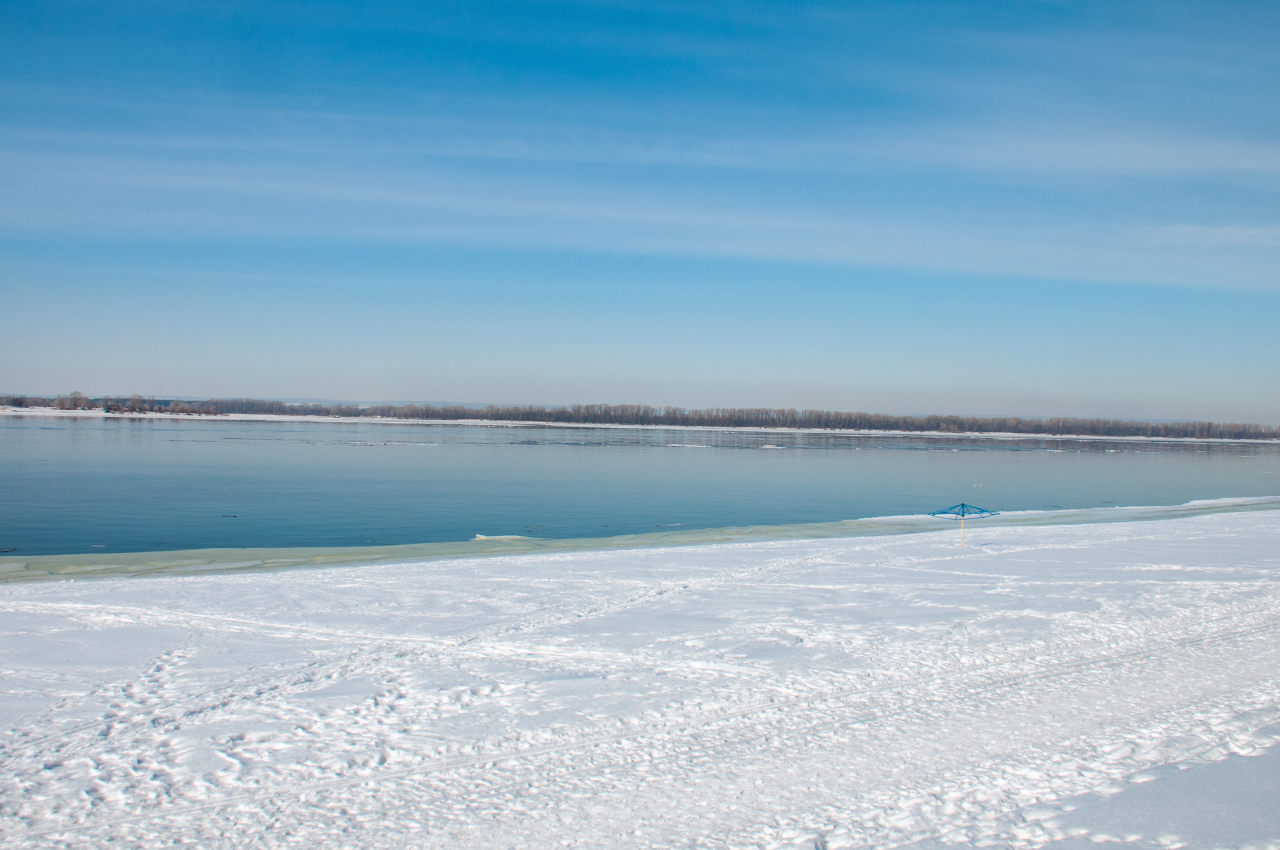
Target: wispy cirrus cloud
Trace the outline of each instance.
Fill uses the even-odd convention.
[[[1256,233],[1246,237],[1263,250],[1224,255],[1216,249],[1231,230],[1178,225],[1132,227],[1122,220],[1094,222],[1031,215],[1019,220],[1003,207],[966,210],[967,194],[941,198],[927,210],[856,198],[814,205],[804,197],[783,198],[769,191],[747,191],[718,175],[702,181],[646,179],[647,169],[575,173],[564,168],[512,168],[498,174],[467,159],[396,165],[377,157],[297,154],[194,162],[113,151],[92,154],[27,152],[8,156],[7,206],[0,209],[0,230],[29,237],[150,240],[335,241],[339,243],[449,245],[741,259],[747,258],[972,274],[1216,287],[1278,288],[1272,245]],[[896,183],[875,190],[892,194]]]
[[[1280,224],[1260,225],[1224,225],[1220,226],[1174,225],[1149,230],[1145,233],[1152,241],[1167,245],[1190,245],[1219,247],[1270,248],[1280,248]]]

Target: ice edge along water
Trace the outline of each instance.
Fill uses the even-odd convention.
[[[589,538],[541,538],[525,536],[476,534],[473,540],[437,543],[344,547],[233,548],[26,556],[0,556],[0,583],[122,576],[218,574],[379,563],[411,562],[520,554],[720,544],[733,542],[856,537],[927,533],[939,530],[939,519],[923,515],[862,518],[835,522],[679,530]],[[1280,510],[1280,497],[1249,497],[1191,501],[1182,505],[1113,507],[1044,511],[1006,511],[996,518],[972,521],[987,527],[1148,521],[1226,512]]]
[[[0,832],[11,845],[38,847],[155,846],[570,847],[880,847],[958,845],[1027,848],[1084,840],[1170,848],[1189,845],[1177,831],[1128,831],[1090,819],[1090,800],[1175,787],[1168,769],[1266,753],[1280,732],[1280,512],[1257,510],[1141,522],[979,528],[961,551],[954,530],[904,536],[760,541],[690,547],[575,551],[256,574],[21,584],[0,587],[0,656],[6,688],[0,795]],[[1280,840],[1280,817],[1263,812],[1252,847]],[[1194,823],[1213,846],[1214,811]]]

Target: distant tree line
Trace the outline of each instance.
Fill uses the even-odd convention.
[[[105,397],[91,398],[78,391],[70,394],[46,397],[19,395],[0,395],[0,406],[24,408],[49,408],[63,410],[78,410],[101,409],[110,413],[143,412],[155,412],[201,414],[215,414],[220,411],[215,410],[209,402],[193,402],[171,399],[146,398],[136,394],[128,398],[120,397]]]
[[[0,406],[25,407],[48,407],[73,410],[100,408],[112,413],[155,412],[212,415],[239,414],[271,414],[291,416],[370,417],[415,420],[474,420],[593,424],[771,428],[960,433],[1001,433],[1073,436],[1247,439],[1280,439],[1280,428],[1255,424],[1199,422],[1152,422],[1108,419],[929,416],[901,416],[855,412],[757,408],[712,408],[700,410],[642,405],[496,406],[473,408],[457,405],[350,405],[292,404],[280,401],[249,399],[218,399],[199,401],[146,398],[141,396],[90,398],[78,392],[53,398],[12,395],[0,396]]]

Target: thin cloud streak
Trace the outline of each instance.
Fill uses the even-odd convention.
[[[1145,231],[1145,235],[1154,242],[1166,245],[1198,245],[1228,247],[1280,248],[1280,223],[1258,226],[1205,226],[1179,225]]]
[[[518,105],[496,101],[485,105],[484,116],[460,113],[461,104],[440,103],[432,116],[186,105],[179,107],[156,105],[141,110],[159,131],[93,131],[11,123],[0,126],[0,143],[15,148],[141,149],[158,151],[328,155],[373,154],[399,158],[432,157],[530,162],[668,166],[772,172],[859,174],[889,168],[908,173],[940,169],[1014,175],[1181,177],[1218,173],[1280,175],[1280,145],[1249,140],[1174,133],[1158,126],[1091,125],[1077,121],[1058,123],[888,123],[880,121],[808,129],[803,133],[743,134],[726,115],[727,125],[674,130],[662,126],[658,108],[629,113],[625,119],[589,104],[567,104],[555,120],[498,117],[520,113]],[[166,132],[166,125],[189,125],[193,122],[219,128],[217,133]]]
[[[207,218],[174,207],[137,211],[112,207],[84,210],[81,236],[96,239],[147,237],[182,242],[234,239],[251,244],[281,240],[294,244],[345,242],[352,245],[467,246],[477,249],[564,251],[739,260],[759,260],[1035,279],[1058,282],[1074,280],[1280,291],[1274,252],[1246,263],[1238,257],[1212,259],[1179,253],[1137,250],[1128,245],[1104,242],[1106,234],[1081,235],[1080,241],[1098,242],[1086,253],[1041,234],[994,232],[973,228],[888,227],[871,222],[801,223],[763,219],[719,221],[710,216],[662,216],[661,209],[620,220],[612,209],[520,206],[436,198],[413,211],[379,218],[355,214],[345,223],[300,219],[284,222],[266,211],[257,218]]]
[[[103,154],[85,156],[9,152],[7,193],[15,203],[0,212],[0,228],[24,236],[192,240],[333,240],[446,244],[454,240],[471,246],[762,259],[1041,278],[1238,288],[1278,288],[1277,255],[1268,230],[1172,223],[1156,227],[1029,218],[1017,223],[999,210],[960,217],[962,208],[896,212],[858,204],[821,208],[730,190],[718,185],[688,187],[610,173],[576,178],[528,171],[500,174],[434,165],[402,168],[340,158],[193,163]],[[1200,248],[1233,244],[1261,249],[1226,256]]]

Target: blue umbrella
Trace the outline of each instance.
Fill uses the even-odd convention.
[[[983,518],[998,515],[998,512],[991,511],[971,505],[962,503],[946,509],[930,513],[929,516],[957,520],[961,522],[961,545],[964,549],[964,519],[969,518]]]

